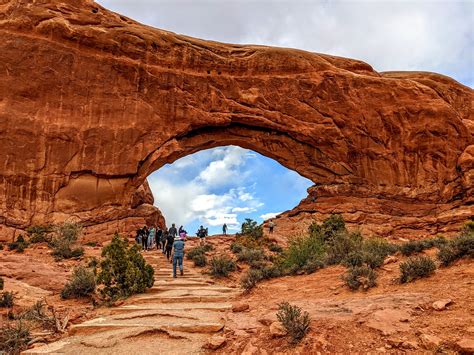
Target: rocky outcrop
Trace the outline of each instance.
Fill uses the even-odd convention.
[[[361,61],[290,49],[224,44],[196,39],[145,26],[107,10],[92,1],[24,0],[2,0],[0,4],[0,210],[1,238],[8,239],[15,229],[73,218],[104,233],[117,229],[129,231],[145,221],[163,223],[146,184],[146,176],[165,164],[202,149],[231,144],[255,150],[315,181],[308,197],[291,213],[317,215],[340,211],[354,224],[386,225],[388,234],[420,229],[429,232],[455,229],[473,212],[474,120],[472,109],[473,91],[449,78],[430,73],[379,73]]]

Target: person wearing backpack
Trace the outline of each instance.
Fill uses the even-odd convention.
[[[173,248],[174,249],[173,256],[173,277],[176,278],[177,276],[176,272],[177,266],[178,265],[180,270],[180,274],[182,277],[183,273],[183,265],[184,251],[185,243],[184,239],[180,238],[176,238],[174,239]]]

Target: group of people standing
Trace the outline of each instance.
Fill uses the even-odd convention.
[[[176,277],[177,266],[179,266],[180,274],[183,275],[184,243],[187,237],[187,233],[182,226],[177,230],[174,222],[171,227],[162,229],[155,226],[148,227],[146,226],[137,230],[135,239],[138,245],[142,244],[142,250],[146,252],[155,248],[165,254],[168,261],[173,262],[173,277]]]

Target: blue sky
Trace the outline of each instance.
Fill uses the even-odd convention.
[[[98,0],[101,5],[148,25],[200,38],[232,43],[269,45],[294,48],[358,59],[368,62],[376,71],[405,70],[432,71],[447,75],[470,87],[474,87],[474,1],[447,1],[408,0],[398,1],[260,0]],[[312,184],[294,172],[289,171],[277,163],[256,153],[235,147],[225,147],[199,152],[164,167],[150,176],[149,181],[155,196],[155,204],[161,208],[168,222],[184,224],[192,233],[201,222],[210,226],[210,232],[219,232],[222,221],[235,228],[246,216],[261,221],[263,215],[291,209],[306,195],[306,188]]]

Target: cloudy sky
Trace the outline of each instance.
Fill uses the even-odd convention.
[[[372,65],[377,71],[400,70],[414,70],[433,71],[447,75],[470,87],[474,87],[474,1],[334,1],[292,1],[207,0],[98,0],[103,6],[146,24],[195,37],[233,43],[274,45],[361,59]],[[290,209],[305,196],[309,181],[256,153],[235,147],[227,147],[195,153],[159,170],[149,177],[157,205],[162,209],[168,221],[187,225],[191,231],[202,222],[210,227],[210,231],[216,232],[224,221],[235,227],[246,217],[262,220],[261,216]]]

